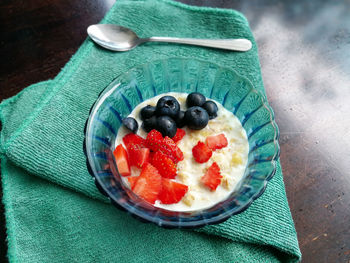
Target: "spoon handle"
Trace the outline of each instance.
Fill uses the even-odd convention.
[[[202,46],[223,49],[237,51],[247,51],[251,49],[252,45],[251,41],[247,39],[227,39],[213,40],[205,39],[185,38],[163,37],[149,37],[151,38],[142,39],[145,43],[146,41],[155,42],[166,42],[184,44]]]

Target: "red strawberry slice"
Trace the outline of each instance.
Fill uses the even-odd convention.
[[[161,183],[162,178],[158,171],[155,167],[148,163],[142,168],[142,169],[141,173],[133,187],[133,192],[145,200],[153,204],[157,199],[162,187],[162,181]]]
[[[180,149],[172,139],[168,137],[163,138],[161,133],[153,128],[148,134],[146,140],[147,147],[151,149],[152,151],[156,151],[160,150],[170,158],[176,163],[184,159],[183,153]]]
[[[131,176],[127,178],[130,184],[130,188],[133,189],[139,177],[140,176]]]
[[[172,139],[175,143],[179,142],[185,135],[186,134],[185,130],[178,128],[176,133],[174,137]]]
[[[152,163],[153,158],[155,154],[155,152],[151,151],[150,153],[148,162],[151,163]]]
[[[133,133],[130,133],[123,137],[123,141],[125,145],[128,152],[129,158],[129,162],[131,166],[135,166],[139,168],[142,168],[143,166],[148,160],[150,150],[146,147],[146,140],[141,137],[140,136]]]
[[[144,164],[148,162],[149,160],[150,150],[147,148],[139,148],[139,146],[135,145],[133,145],[129,147],[128,151],[130,163],[131,166],[135,166],[139,168],[142,168]]]
[[[146,147],[146,140],[141,137],[138,135],[133,133],[129,133],[123,137],[123,141],[127,149],[128,149],[133,145],[137,145],[141,148]]]
[[[193,156],[196,162],[200,163],[204,163],[206,162],[211,158],[212,154],[212,150],[208,148],[208,146],[202,142],[200,141],[193,147],[192,152]]]
[[[128,155],[126,151],[122,145],[120,143],[116,148],[113,153],[115,158],[119,174],[123,176],[130,176],[131,172],[130,173],[130,168],[128,159]]]
[[[146,140],[146,143],[147,147],[151,149],[153,151],[157,151],[162,143],[163,139],[162,134],[158,131],[154,129],[148,133]]]
[[[227,138],[226,138],[224,134],[218,134],[220,135],[216,135],[208,136],[206,139],[206,144],[211,150],[215,151],[215,150],[223,148],[227,146],[228,144]]]
[[[182,151],[180,149],[172,139],[167,136],[163,139],[161,146],[160,144],[160,150],[170,158],[176,163],[183,160],[184,158]]]
[[[162,178],[162,188],[159,194],[158,198],[162,204],[171,204],[178,203],[188,191],[188,186],[185,185],[165,178]]]
[[[176,177],[177,173],[177,171],[175,163],[166,155],[160,151],[157,151],[153,156],[151,161],[150,162],[159,172],[162,176],[162,177],[167,178],[173,179]]]
[[[220,169],[216,162],[214,162],[209,168],[203,177],[200,179],[202,183],[208,187],[213,191],[215,191],[218,186],[221,182],[222,176],[220,173]]]

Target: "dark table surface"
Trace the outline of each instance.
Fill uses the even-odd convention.
[[[258,0],[242,1],[216,0],[208,1],[180,0],[184,3],[238,9],[247,16],[258,44],[264,82],[268,98],[275,111],[280,130],[281,160],[288,199],[296,228],[304,262],[350,262],[350,107],[350,1],[290,1]],[[86,37],[86,26],[99,22],[115,0],[98,0],[94,1],[82,0],[5,0],[0,2],[0,22],[1,32],[0,55],[1,59],[0,82],[0,100],[13,96],[30,84],[55,77]],[[1,255],[0,262],[5,262],[6,247],[5,238],[5,226],[2,207],[1,212]]]

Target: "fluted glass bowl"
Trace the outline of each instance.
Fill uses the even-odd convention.
[[[90,173],[93,177],[96,185],[101,192],[109,198],[114,205],[143,221],[155,223],[160,226],[167,227],[191,228],[223,222],[231,216],[243,211],[264,192],[267,183],[275,173],[277,160],[279,155],[279,146],[278,142],[279,132],[275,122],[273,112],[263,95],[253,87],[250,81],[230,69],[221,67],[215,64],[193,59],[172,58],[165,60],[159,60],[138,66],[119,76],[102,92],[92,107],[86,124],[85,133],[84,149],[87,159],[87,166]],[[238,117],[248,136],[249,146],[248,163],[243,178],[228,198],[210,208],[193,212],[175,212],[155,207],[140,198],[123,184],[112,153],[114,149],[116,136],[124,117],[128,116],[137,105],[145,100],[166,92],[182,92],[189,93],[197,90],[208,98],[218,101],[228,110],[232,112]]]

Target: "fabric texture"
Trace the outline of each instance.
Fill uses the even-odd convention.
[[[11,262],[219,262],[298,262],[301,257],[296,234],[285,193],[280,163],[274,177],[269,183],[265,193],[244,212],[231,218],[223,223],[194,230],[167,230],[151,224],[142,223],[127,214],[112,207],[104,196],[99,193],[87,171],[85,158],[82,149],[84,124],[89,114],[89,109],[99,94],[115,77],[133,67],[157,59],[172,57],[191,57],[209,61],[235,70],[252,81],[255,87],[264,93],[256,45],[247,21],[243,15],[233,10],[194,7],[167,0],[118,0],[101,23],[117,24],[132,28],[139,36],[170,36],[204,38],[248,38],[254,43],[251,51],[242,53],[182,45],[149,43],[127,52],[110,52],[95,45],[88,38],[58,76],[54,79],[30,86],[17,95],[2,102],[0,109],[2,128],[0,140],[1,146],[1,168],[9,251],[8,255]]]

